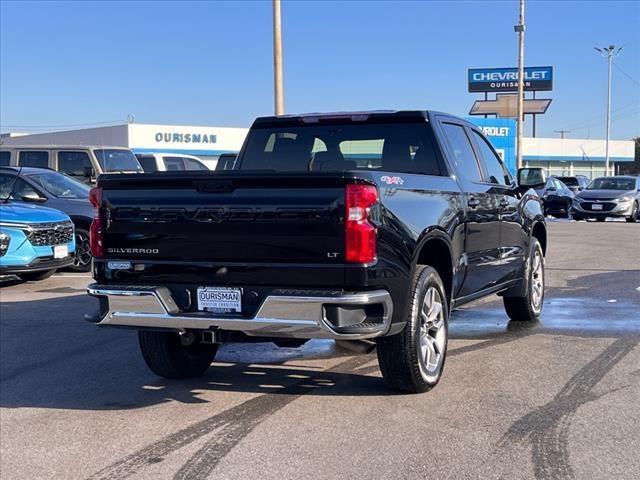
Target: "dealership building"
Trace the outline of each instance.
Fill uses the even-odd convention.
[[[119,125],[94,128],[13,136],[3,135],[0,142],[5,145],[36,145],[40,146],[49,145],[85,145],[128,147],[135,153],[167,153],[195,155],[210,165],[215,163],[220,154],[239,151],[249,129],[224,127],[146,124],[128,123]]]
[[[128,123],[113,126],[13,136],[6,134],[0,138],[1,143],[7,145],[94,145],[128,147],[135,153],[167,153],[196,155],[210,165],[214,165],[220,154],[239,151],[249,129],[243,128]],[[544,167],[551,175],[586,175],[592,178],[605,174],[605,140],[595,139],[523,138],[523,156],[524,166]],[[516,171],[516,128],[514,119],[470,117],[469,120],[479,126],[501,156],[512,173]],[[633,162],[635,151],[634,142],[614,140],[610,142],[610,173],[615,174],[620,163]]]

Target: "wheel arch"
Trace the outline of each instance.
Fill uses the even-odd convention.
[[[538,222],[534,223],[531,232],[531,237],[537,239],[541,245],[542,250],[544,255],[546,256],[547,248],[547,231],[546,226],[543,222]]]
[[[89,231],[90,226],[92,221],[93,220],[85,216],[77,215],[69,215],[70,218],[76,228],[82,228],[88,231]]]
[[[415,251],[414,270],[417,265],[428,265],[434,268],[440,276],[444,285],[449,302],[451,302],[453,295],[453,276],[454,272],[451,240],[445,232],[437,229],[433,229],[425,234],[419,243]]]

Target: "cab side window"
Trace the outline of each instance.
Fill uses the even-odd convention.
[[[164,157],[164,161],[165,165],[167,171],[180,171],[185,170],[184,162],[182,157]]]
[[[49,155],[49,151],[20,151],[18,158],[18,165],[26,167],[31,167],[48,168]]]
[[[186,168],[189,170],[208,170],[208,168],[201,162],[190,158],[184,157],[185,165],[186,163]]]
[[[58,158],[58,171],[74,176],[84,176],[84,169],[92,167],[89,156],[86,152],[78,151],[60,151],[57,156]]]
[[[2,174],[0,177],[0,198],[6,198],[10,193],[10,200],[19,200],[24,196],[31,194],[35,194],[42,198],[44,196],[36,190],[28,183],[20,178],[17,178],[13,175]]]
[[[486,139],[481,134],[474,130],[472,130],[474,135],[473,135],[486,171],[486,175],[485,182],[502,185],[506,185],[510,183],[510,179],[498,156],[493,150]]]
[[[152,155],[136,155],[137,158],[142,167],[144,172],[147,173],[154,172],[158,171],[155,157]]]
[[[481,182],[482,178],[477,160],[471,144],[463,126],[450,123],[442,123],[443,130],[453,153],[453,161],[457,171],[461,173],[467,180]]]

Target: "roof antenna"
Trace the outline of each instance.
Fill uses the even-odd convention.
[[[23,168],[23,166],[21,165],[9,188],[7,197],[1,201],[3,201],[3,203],[8,203],[11,197],[14,188],[16,183],[19,178]]]

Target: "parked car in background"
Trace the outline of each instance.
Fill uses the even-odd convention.
[[[16,275],[25,280],[41,280],[49,277],[58,269],[73,265],[75,248],[74,233],[74,228],[70,218],[62,212],[42,206],[19,202],[8,202],[6,197],[2,197],[0,204],[0,275]]]
[[[74,263],[70,268],[76,271],[88,271],[91,266],[91,257],[89,245],[89,229],[93,215],[93,210],[89,201],[89,194],[90,188],[86,184],[66,175],[47,169],[28,167],[0,167],[0,197],[4,198],[8,196],[11,201],[19,201],[39,204],[62,211],[68,215],[74,224],[75,232],[76,252],[74,258]]]
[[[578,220],[592,218],[602,222],[608,217],[623,217],[628,222],[637,222],[639,217],[640,193],[640,177],[632,176],[615,176],[613,177],[600,177],[595,179],[581,192],[575,197],[572,206],[572,214],[574,219]]]
[[[141,173],[143,170],[132,151],[128,148],[105,146],[49,145],[35,146],[18,146],[2,145],[0,149],[0,166],[15,166],[49,168],[71,176],[76,177],[87,183],[92,183],[97,175],[104,173]]]
[[[574,176],[555,176],[562,182],[575,194],[584,189],[590,182],[589,177],[582,175],[578,175]]]
[[[543,203],[544,211],[545,215],[552,215],[558,217],[564,218],[568,217],[571,209],[574,193],[562,182],[556,177],[549,177],[545,183],[534,187],[534,189],[541,199]]]
[[[198,157],[188,155],[165,153],[145,153],[135,155],[142,167],[145,173],[160,171],[204,170],[210,170]]]

